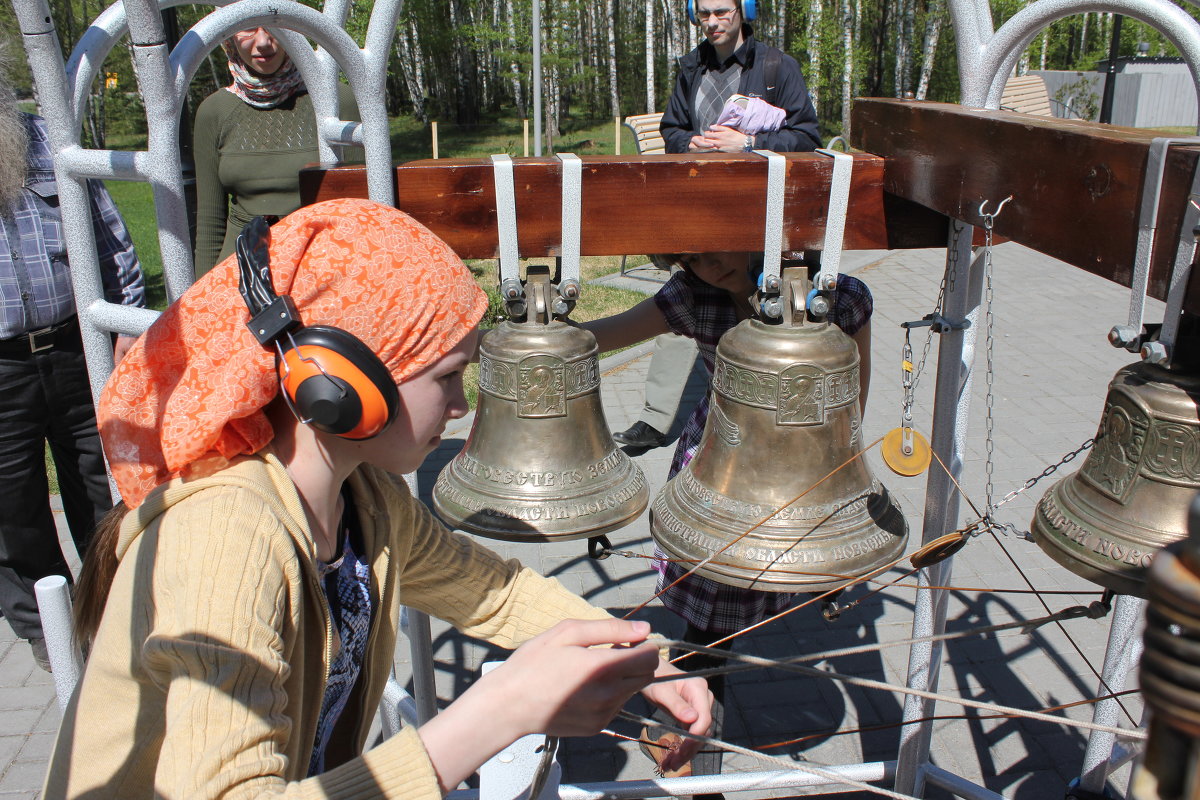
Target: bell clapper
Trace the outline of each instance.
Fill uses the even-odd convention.
[[[610,540],[605,536],[599,536],[588,538],[588,556],[594,560],[602,560],[606,559],[613,554],[612,546]]]

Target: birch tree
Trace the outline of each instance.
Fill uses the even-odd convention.
[[[645,55],[646,89],[646,113],[652,113],[656,111],[656,100],[654,66],[655,49],[654,32],[654,0],[644,0],[644,33]]]
[[[923,41],[922,62],[918,84],[915,95],[916,100],[925,100],[927,96],[931,77],[933,72],[940,35],[946,16],[946,10],[943,4],[943,0],[933,0],[926,16],[925,36]]]

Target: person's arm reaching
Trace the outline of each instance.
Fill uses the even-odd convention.
[[[589,331],[595,336],[601,353],[633,345],[670,331],[667,323],[653,298],[647,298],[625,312],[593,321],[578,323],[579,327]]]

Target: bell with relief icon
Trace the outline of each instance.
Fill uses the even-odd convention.
[[[1187,535],[1188,506],[1200,486],[1200,420],[1197,403],[1200,398],[1200,373],[1194,368],[1172,368],[1139,362],[1120,369],[1110,383],[1095,443],[1078,472],[1055,483],[1038,503],[1031,530],[1036,543],[1055,560],[1078,575],[1117,593],[1146,597],[1145,572],[1155,552]]]
[[[782,323],[746,320],[725,334],[718,345],[707,424],[695,457],[655,498],[652,514],[652,534],[666,555],[683,560],[685,568],[714,555],[697,573],[724,584],[770,591],[826,591],[893,561],[904,551],[908,526],[898,507],[861,457],[859,358],[855,341],[806,306],[809,282],[804,269],[788,269],[783,272]]]
[[[463,450],[441,472],[433,490],[434,509],[450,526],[490,538],[518,541],[552,541],[594,537],[629,524],[645,510],[649,493],[643,474],[613,441],[601,406],[597,343],[591,333],[553,319],[551,285],[545,268],[529,267],[527,322],[505,321],[483,336],[480,347],[479,396],[473,426]]]

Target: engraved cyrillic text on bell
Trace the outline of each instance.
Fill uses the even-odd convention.
[[[862,458],[858,352],[854,341],[836,326],[803,312],[808,279],[789,269],[785,273],[784,305],[789,319],[780,325],[747,319],[725,334],[718,346],[708,420],[695,458],[655,497],[651,532],[665,553],[689,566],[723,550],[697,573],[724,584],[770,591],[826,591],[897,559],[904,550],[908,527],[896,504]]]
[[[1200,486],[1200,420],[1197,403],[1200,396],[1200,377],[1195,370],[1178,370],[1140,362],[1120,369],[1111,381],[1094,445],[1078,472],[1055,483],[1038,502],[1031,531],[1037,544],[1056,561],[1082,577],[1120,594],[1145,597],[1145,571],[1155,553],[1163,546],[1186,537],[1187,507]]]
[[[487,537],[520,541],[564,540],[596,536],[631,523],[647,506],[648,490],[643,474],[613,441],[601,406],[597,343],[591,333],[556,320],[545,324],[504,322],[481,339],[479,398],[472,429],[463,451],[444,468],[433,490],[434,509],[451,526]]]

